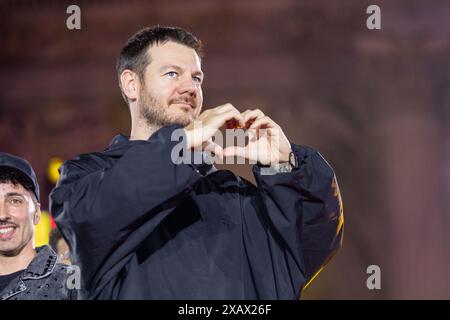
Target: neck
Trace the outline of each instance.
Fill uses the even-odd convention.
[[[0,275],[6,275],[22,270],[26,269],[36,255],[36,252],[32,245],[31,241],[30,243],[21,250],[17,255],[11,256],[0,254]]]
[[[129,140],[148,140],[153,133],[160,129],[160,127],[154,125],[150,125],[142,120],[132,120],[132,127]]]

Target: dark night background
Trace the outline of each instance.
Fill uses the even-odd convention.
[[[318,149],[336,171],[344,203],[345,225],[344,247],[304,293],[305,299],[450,299],[450,12],[450,2],[442,0],[363,1],[359,0],[332,1],[280,0],[250,1],[238,0],[151,1],[0,1],[0,150],[16,154],[29,160],[37,171],[43,190],[43,207],[48,207],[47,198],[52,186],[46,175],[49,158],[56,156],[67,160],[81,153],[103,150],[117,132],[129,134],[130,122],[127,107],[121,97],[114,68],[116,56],[128,37],[143,27],[158,24],[174,25],[186,28],[202,39],[207,49],[202,68],[206,75],[204,87],[204,109],[230,102],[239,109],[260,108],[280,125],[292,141]],[[81,30],[68,30],[66,7],[75,3],[81,7]],[[366,9],[372,3],[381,7],[381,30],[368,30]],[[368,290],[366,268],[373,263],[381,268],[381,290]],[[235,166],[231,170],[252,180],[250,166]]]

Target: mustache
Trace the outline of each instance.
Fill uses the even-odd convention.
[[[191,105],[191,107],[195,108],[196,106],[195,100],[193,97],[189,96],[184,96],[180,97],[174,98],[170,100],[169,99],[169,104],[171,104],[182,103]]]
[[[12,227],[17,227],[19,226],[15,223],[7,220],[0,220],[0,227],[5,227],[3,226]]]

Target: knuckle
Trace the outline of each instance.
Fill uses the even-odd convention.
[[[218,106],[211,110],[215,110],[213,111],[218,112],[222,110],[227,106],[225,105],[222,105]]]

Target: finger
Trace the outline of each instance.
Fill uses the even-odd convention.
[[[250,127],[251,123],[255,120],[259,118],[261,118],[265,116],[263,112],[262,111],[258,109],[253,109],[255,110],[246,110],[243,114],[242,112],[243,119],[247,127]]]
[[[244,124],[242,116],[240,112],[235,109],[231,109],[231,110],[221,113],[217,114],[214,118],[214,120],[218,126],[218,128],[219,128],[225,125],[227,121],[233,120],[237,121],[237,123],[243,126]]]
[[[232,129],[240,128],[244,128],[245,126],[245,122],[243,119],[242,113],[231,104],[225,104],[225,105],[221,107],[222,108],[218,110],[218,114],[221,114],[229,112],[234,112],[236,115],[235,120],[237,120],[237,122],[232,121],[228,126],[229,129],[234,128]],[[238,115],[239,113],[239,117]]]
[[[250,142],[255,141],[259,138],[258,137],[257,129],[248,129],[247,131],[246,129],[246,134],[248,137]]]
[[[277,126],[273,127],[271,127],[266,130],[269,136],[280,136],[281,134],[281,128]]]
[[[234,118],[230,120],[227,120],[225,123],[225,128],[228,129],[237,129],[243,127],[240,125],[240,121],[239,121]]]
[[[230,103],[226,103],[226,104],[220,106],[213,109],[215,113],[223,113],[234,110],[235,111],[239,113],[240,113],[240,111]]]
[[[249,129],[270,128],[274,128],[277,127],[277,124],[271,119],[267,116],[264,116],[264,117],[256,119],[250,126]]]
[[[227,112],[231,110],[235,110],[238,112],[239,112],[234,106],[228,103],[223,105],[222,105],[204,110],[201,114],[200,112],[199,118],[206,117],[213,117],[220,114]]]
[[[221,159],[223,158],[223,151],[222,147],[214,142],[210,139],[210,140],[204,143],[203,146],[203,150],[205,151],[212,152],[210,153],[214,156],[212,157],[217,157]]]
[[[236,119],[240,124],[242,121],[242,117],[240,113],[236,110],[231,108],[229,111],[222,113],[217,113],[211,112],[205,113],[196,121],[191,122],[186,128],[186,133],[188,141],[188,145],[195,147],[201,146],[204,142],[210,139],[219,129],[223,127],[227,120]]]
[[[223,157],[240,157],[246,159],[247,157],[247,148],[243,147],[235,146],[231,146],[223,149]]]
[[[229,111],[223,112],[212,112],[204,114],[200,117],[198,122],[199,126],[203,127],[204,132],[205,136],[204,142],[208,139],[217,131],[225,125],[227,121],[235,120],[239,125],[242,121],[242,117],[239,111],[231,109],[227,110]],[[193,125],[190,125],[189,128]]]

